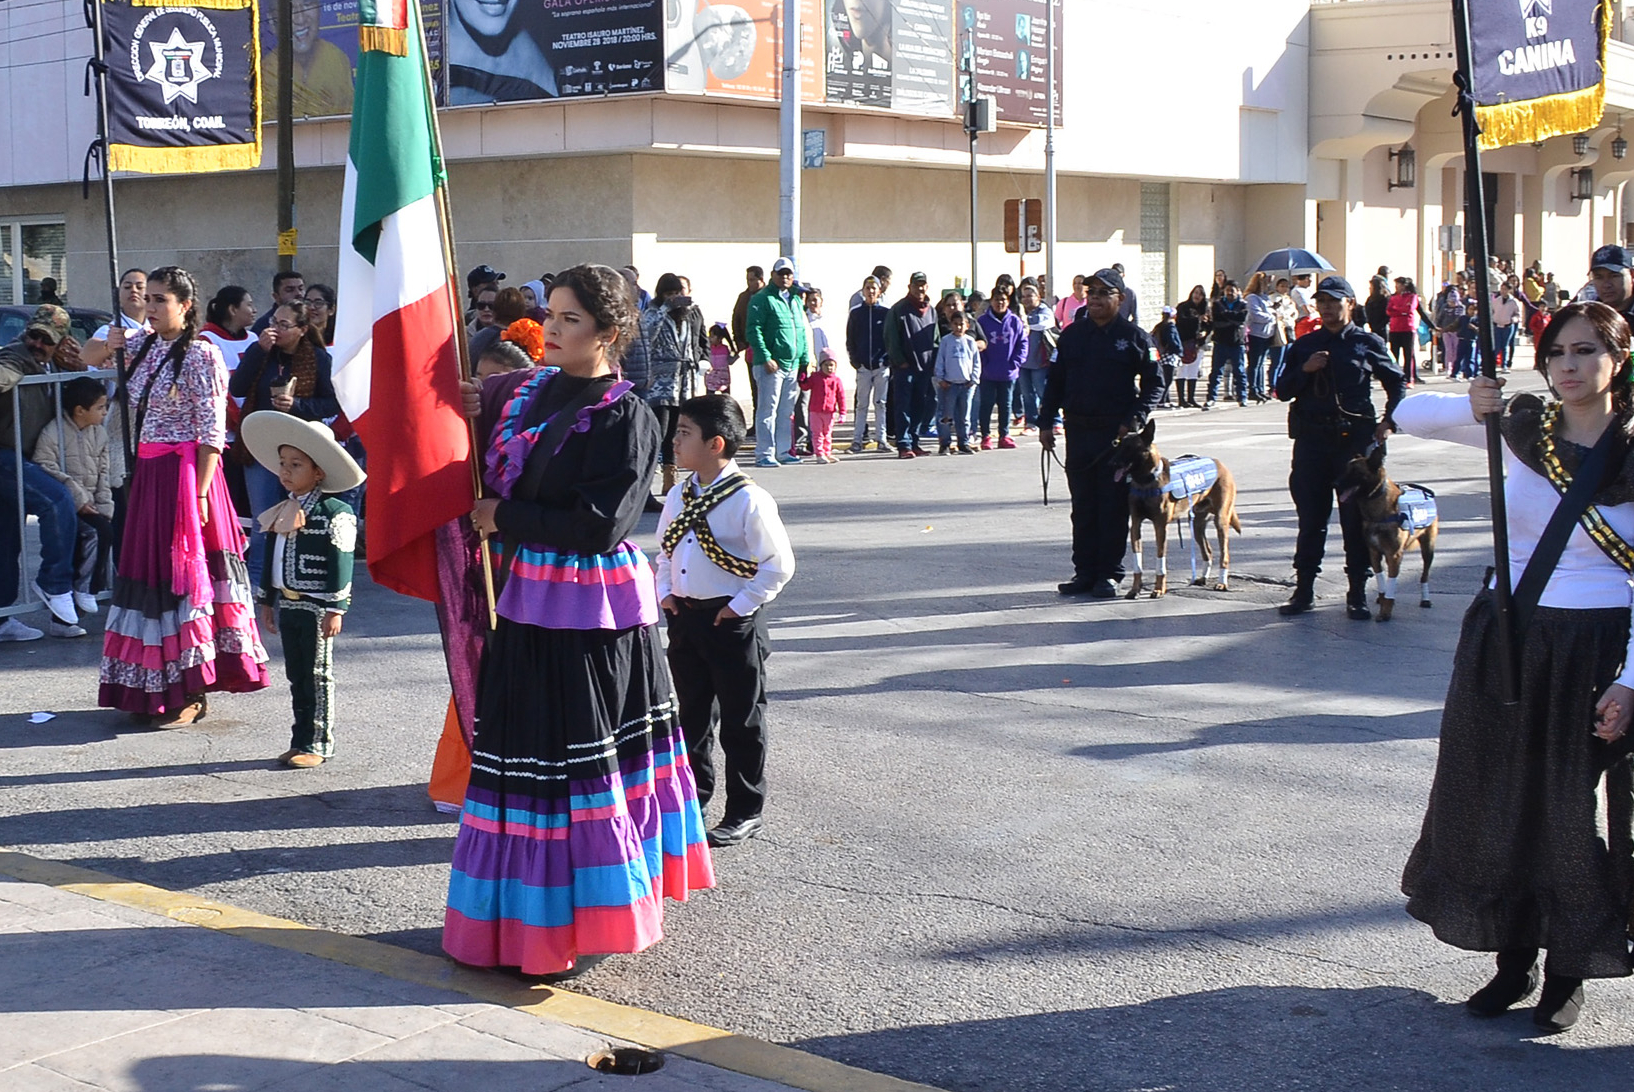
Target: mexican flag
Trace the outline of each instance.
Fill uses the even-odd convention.
[[[445,182],[426,67],[418,4],[392,0],[361,0],[360,46],[341,220],[337,316],[333,375],[337,396],[367,450],[367,563],[373,580],[402,594],[437,600],[435,529],[470,512],[473,498],[470,431],[462,414],[457,342],[458,298],[446,268],[436,192]]]

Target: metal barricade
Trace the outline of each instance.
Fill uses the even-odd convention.
[[[20,548],[17,562],[19,571],[19,591],[17,603],[0,605],[0,619],[30,613],[43,608],[43,603],[33,595],[33,582],[30,578],[30,552],[27,537],[28,516],[24,496],[24,463],[32,453],[22,451],[22,424],[21,401],[23,388],[31,386],[50,386],[54,389],[56,408],[54,419],[47,427],[58,429],[58,451],[65,450],[63,428],[73,426],[64,424],[62,413],[61,385],[78,378],[115,379],[117,373],[111,369],[58,372],[24,376],[10,393],[13,415],[11,445],[16,454],[14,483],[17,497],[15,517]],[[114,430],[110,428],[110,444],[120,442]],[[104,591],[97,598],[105,601],[112,596]],[[0,518],[14,518],[12,513],[0,513]]]

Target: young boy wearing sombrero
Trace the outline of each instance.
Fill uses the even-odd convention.
[[[292,768],[314,768],[333,756],[334,685],[333,644],[350,603],[357,518],[348,504],[332,495],[354,489],[364,481],[364,473],[322,422],[309,422],[279,411],[259,411],[244,417],[239,432],[251,454],[263,466],[277,475],[289,498],[257,517],[266,536],[262,583],[257,596],[262,627],[281,635],[294,715],[290,748],[280,760]]]

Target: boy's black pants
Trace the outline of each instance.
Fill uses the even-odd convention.
[[[293,717],[290,749],[330,758],[334,755],[333,727],[334,703],[333,640],[321,636],[321,622],[325,612],[306,605],[292,606],[286,602],[278,607],[278,626],[283,648],[287,678],[290,685]]]
[[[111,588],[110,565],[116,540],[114,521],[98,513],[88,514],[81,511],[78,515],[78,534],[75,558],[75,591],[96,594]]]
[[[676,596],[680,612],[668,615],[668,657],[700,806],[706,805],[715,790],[716,780],[712,751],[714,734],[713,709],[718,702],[720,740],[725,759],[726,821],[735,821],[761,816],[766,790],[764,771],[767,748],[765,714],[767,701],[764,666],[770,648],[762,610],[715,625],[715,617],[729,599],[689,600]]]

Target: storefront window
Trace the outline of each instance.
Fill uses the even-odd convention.
[[[66,258],[66,235],[64,223],[27,223],[20,225],[21,259],[24,277],[24,304],[42,302],[42,290],[54,293],[58,299],[65,298],[68,289],[65,272]]]
[[[0,223],[0,305],[15,304],[17,296],[14,284],[13,235],[13,225]]]

